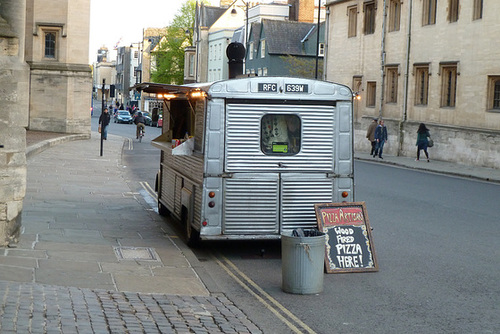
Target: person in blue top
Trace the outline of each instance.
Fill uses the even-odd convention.
[[[387,129],[385,125],[383,120],[379,120],[379,124],[375,130],[375,137],[376,145],[375,152],[372,157],[376,157],[378,155],[380,159],[383,159],[382,155],[385,142],[387,142],[387,137],[388,139],[387,133]]]
[[[419,127],[417,131],[417,139],[416,143],[417,149],[417,156],[416,161],[420,161],[420,151],[423,150],[426,156],[427,160],[427,162],[430,162],[429,157],[428,151],[427,150],[429,142],[428,137],[429,139],[430,135],[428,128],[426,127],[424,123],[420,123]]]

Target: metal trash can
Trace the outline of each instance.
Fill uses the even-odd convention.
[[[324,262],[325,254],[325,234],[315,229],[296,232],[285,232],[281,234],[282,257],[282,288],[284,292],[299,294],[313,294],[321,292],[323,288]]]

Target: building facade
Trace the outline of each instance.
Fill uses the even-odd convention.
[[[247,2],[238,0],[233,2],[229,1],[221,1],[221,7],[212,7],[201,4],[196,9],[193,45],[185,50],[185,83],[214,81],[227,79],[229,75],[228,70],[228,59],[226,53],[227,46],[232,42],[242,43],[246,48],[247,56],[245,60],[246,74],[258,74],[258,68],[247,66],[250,61],[256,59],[249,59],[248,55],[257,52],[256,45],[260,43],[259,36],[248,36],[252,27],[260,27],[260,23],[264,20],[275,21],[292,21],[312,24],[317,21],[319,14],[324,22],[325,10],[317,7],[313,0],[278,0],[271,3]],[[290,73],[282,70],[286,63],[278,58],[282,55],[288,55],[285,50],[283,54],[272,56],[266,59],[267,63],[280,63],[275,72],[281,74],[285,73],[290,75]],[[261,66],[259,75],[266,75],[266,66]],[[310,56],[308,48],[305,52],[299,52],[304,56]],[[313,40],[309,40],[302,44],[309,47]],[[289,34],[293,40],[297,39],[295,35]],[[279,31],[279,35],[283,36],[286,32]],[[252,44],[248,44],[253,37]],[[287,43],[283,40],[281,44]],[[304,33],[302,37],[308,34]]]
[[[25,59],[30,67],[30,89],[29,93],[30,103],[29,122],[28,129],[35,130],[68,133],[77,133],[90,134],[90,111],[92,91],[92,82],[91,69],[88,64],[90,5],[90,0],[69,1],[65,0],[26,0],[26,8]]]
[[[97,55],[97,61],[93,65],[93,98],[99,101],[105,100],[106,105],[110,98],[110,86],[115,85],[116,75],[116,60],[109,60],[109,52],[107,48],[103,46],[98,50]],[[103,80],[105,84],[103,85]]]
[[[134,105],[138,106],[138,102],[140,98],[134,92],[129,89],[140,81],[139,74],[142,71],[138,71],[140,60],[141,51],[140,44],[139,43],[129,46],[119,47],[117,51],[116,70],[116,87],[115,100],[125,105]]]
[[[334,0],[326,4],[329,10],[326,58],[326,79],[348,85],[362,98],[354,101],[356,138],[355,145],[358,150],[369,151],[369,142],[365,139],[366,128],[373,117],[384,119],[389,131],[389,144],[385,148],[391,155],[416,156],[416,131],[419,123],[425,123],[430,130],[435,143],[430,158],[495,168],[500,166],[500,49],[490,39],[500,29],[500,23],[495,15],[500,11],[500,2],[477,0],[466,1],[452,0],[441,1],[433,0]]]

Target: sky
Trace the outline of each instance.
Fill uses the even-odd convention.
[[[96,62],[97,51],[103,44],[110,50],[114,49],[115,45],[119,42],[119,46],[130,46],[131,43],[137,43],[142,41],[142,33],[144,28],[161,28],[169,25],[185,0],[91,0],[90,30],[89,53],[89,63]]]

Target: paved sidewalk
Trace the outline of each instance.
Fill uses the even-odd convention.
[[[494,182],[500,182],[500,169],[477,167],[459,164],[451,162],[441,161],[432,159],[428,163],[425,158],[415,162],[415,158],[384,155],[382,160],[377,157],[373,158],[369,153],[355,153],[355,158],[364,161],[378,163],[390,164],[402,167],[437,173],[469,178]]]
[[[78,137],[58,137],[34,144],[28,150],[28,165],[27,188],[23,211],[22,235],[18,244],[11,248],[0,248],[0,333],[262,333],[233,303],[221,294],[211,295],[197,273],[204,271],[190,249],[177,239],[175,232],[151,208],[140,193],[130,188],[120,161],[124,139],[110,134],[104,144],[104,156],[99,156],[100,136],[94,132],[91,139],[82,140]]]

